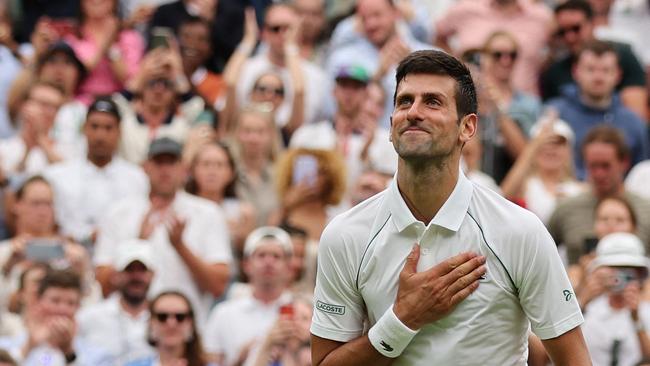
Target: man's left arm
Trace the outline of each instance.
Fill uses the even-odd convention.
[[[544,340],[542,342],[554,365],[559,366],[592,365],[580,327],[577,327],[557,337]]]

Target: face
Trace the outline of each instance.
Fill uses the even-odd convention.
[[[183,61],[197,67],[203,64],[211,54],[210,30],[205,24],[199,23],[191,23],[183,25],[180,27],[178,36],[179,44]]]
[[[282,80],[277,75],[271,74],[264,74],[256,82],[251,92],[251,101],[257,103],[272,103],[273,107],[273,111],[277,109],[284,99],[285,91]]]
[[[555,135],[550,141],[545,143],[540,147],[539,152],[536,157],[536,165],[538,169],[546,171],[557,171],[566,168],[569,161],[571,148],[567,140],[563,137]]]
[[[262,286],[280,285],[287,283],[290,276],[290,257],[286,255],[281,245],[273,239],[261,239],[264,241],[246,260],[244,264],[244,268],[253,285]]]
[[[472,137],[476,130],[476,115],[467,115],[459,124],[455,97],[456,83],[454,79],[448,76],[421,74],[408,74],[398,85],[391,126],[391,140],[401,160],[408,162],[420,162],[432,160],[442,161],[455,154],[458,160],[462,145]]]
[[[266,15],[265,22],[262,32],[262,38],[269,46],[269,51],[273,54],[279,57],[284,55],[284,48],[286,33],[291,24],[296,24],[299,20],[298,16],[292,8],[280,5],[277,5],[270,8]]]
[[[115,14],[115,0],[81,0],[81,9],[86,18],[104,18],[110,15]]]
[[[390,176],[371,171],[363,173],[357,180],[352,196],[353,204],[359,203],[373,196],[386,188],[391,178]]]
[[[370,83],[366,88],[366,97],[362,105],[361,110],[361,114],[363,117],[373,121],[378,121],[383,116],[385,107],[385,102],[384,100],[385,96],[384,92],[379,85],[374,83]]]
[[[174,83],[170,79],[164,78],[158,78],[149,80],[146,82],[142,92],[142,98],[143,104],[159,109],[163,108],[170,109],[173,104],[176,94],[174,88]]]
[[[380,48],[395,32],[395,25],[397,18],[396,10],[391,6],[387,0],[359,0],[357,4],[357,14],[361,22],[365,34],[369,41]]]
[[[40,78],[45,81],[53,83],[63,88],[68,96],[73,95],[79,79],[79,71],[73,60],[63,53],[56,53],[49,60],[44,63],[40,71]]]
[[[66,288],[50,287],[42,294],[38,300],[38,305],[41,312],[42,316],[46,317],[59,316],[63,316],[70,319],[74,318],[75,314],[79,307],[81,298],[79,290]]]
[[[146,298],[153,275],[153,272],[149,270],[144,264],[138,261],[134,261],[128,265],[125,269],[117,274],[117,278],[118,286],[123,297],[126,301],[132,304],[141,304]]]
[[[591,38],[592,32],[592,26],[584,13],[578,10],[564,10],[556,15],[557,30],[557,34],[560,40],[573,54],[577,54],[583,43]]]
[[[89,114],[84,125],[84,133],[86,137],[88,148],[88,152],[89,156],[96,157],[102,159],[110,159],[116,151],[118,147],[120,136],[119,120],[114,114],[96,111]]]
[[[625,172],[627,168],[627,162],[619,160],[616,154],[616,150],[614,146],[610,144],[599,142],[595,142],[587,145],[583,150],[583,156],[589,179],[595,194],[602,197],[608,195],[615,194],[621,189]]]
[[[301,34],[304,39],[315,40],[322,32],[325,26],[325,15],[324,0],[296,0],[294,4],[299,15],[302,19],[301,28]]]
[[[242,148],[242,152],[251,156],[256,156],[268,154],[271,146],[272,133],[270,123],[260,116],[252,113],[247,113],[240,116],[237,132],[237,139]]]
[[[36,85],[30,92],[27,99],[22,107],[24,113],[29,113],[32,117],[30,119],[31,127],[37,131],[45,132],[49,131],[52,127],[60,106],[63,104],[64,100],[62,93],[55,88],[45,85]]]
[[[180,158],[169,154],[161,154],[150,159],[144,164],[144,169],[149,178],[151,187],[151,192],[154,194],[164,196],[172,196],[185,180],[185,173]]]
[[[234,178],[234,172],[232,168],[227,154],[222,147],[212,144],[206,146],[197,154],[193,171],[194,178],[201,192],[223,192],[226,187]]]
[[[582,53],[575,66],[574,77],[580,88],[581,92],[591,98],[596,99],[608,98],[612,95],[620,78],[620,71],[615,53],[609,52],[599,56],[592,52],[587,51]]]
[[[337,104],[338,112],[345,116],[352,118],[358,114],[362,107],[367,95],[366,84],[350,79],[337,79],[334,90],[334,94]]]
[[[614,199],[605,199],[598,207],[595,215],[594,230],[599,240],[600,239],[609,234],[619,232],[634,233],[634,227],[631,214],[626,205],[619,201]]]
[[[157,342],[159,346],[177,346],[186,342],[191,337],[193,330],[192,319],[190,316],[190,310],[189,306],[184,299],[176,295],[165,295],[157,299],[153,307],[153,311],[151,315],[151,330],[152,336]]]
[[[48,232],[54,229],[53,192],[49,185],[40,181],[36,181],[29,184],[24,190],[22,198],[16,202],[16,219],[21,226],[28,228],[29,231],[36,233],[43,233]]]
[[[497,36],[488,44],[481,60],[482,71],[491,75],[498,80],[509,80],[516,61],[518,56],[517,46],[510,37],[504,36]]]
[[[291,237],[293,248],[293,253],[291,257],[290,264],[291,271],[292,275],[292,281],[297,281],[301,276],[304,270],[304,261],[306,253],[307,238],[303,236],[293,235]]]

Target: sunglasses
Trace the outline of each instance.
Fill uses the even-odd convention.
[[[277,88],[269,86],[261,85],[255,85],[253,89],[256,92],[264,94],[272,93],[276,96],[279,97],[283,97],[284,95],[284,89],[281,87],[277,87]]]
[[[286,31],[289,27],[289,25],[266,25],[265,28],[272,33],[280,33]]]
[[[157,321],[161,322],[162,323],[166,323],[169,318],[174,317],[177,323],[181,323],[190,318],[192,314],[186,313],[172,313],[161,312],[153,314]]]
[[[560,28],[557,30],[556,35],[559,37],[565,37],[568,33],[572,33],[576,34],[580,32],[582,27],[582,24],[576,24],[571,26]]]
[[[496,60],[499,60],[505,57],[507,57],[512,60],[516,60],[518,56],[518,52],[516,51],[512,51],[508,52],[504,51],[492,51],[494,52],[490,52],[490,56]]]
[[[174,83],[170,80],[166,79],[152,79],[154,80],[150,80],[145,84],[149,87],[155,87],[159,85],[164,87],[168,89],[172,89],[174,87]]]

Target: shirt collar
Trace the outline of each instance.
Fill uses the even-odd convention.
[[[452,231],[458,231],[466,215],[473,193],[473,187],[471,182],[467,179],[462,171],[460,171],[457,182],[454,189],[451,194],[429,224],[428,227],[435,225],[440,226]],[[401,232],[411,225],[419,222],[414,216],[403,199],[399,190],[396,176],[392,181],[388,190],[388,207],[397,226],[398,231]]]

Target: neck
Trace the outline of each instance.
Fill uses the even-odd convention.
[[[271,63],[276,66],[281,67],[285,67],[285,57],[283,53],[274,52],[270,50],[269,49],[268,56],[268,57]]]
[[[285,290],[285,286],[283,286],[276,284],[271,284],[267,285],[263,285],[253,286],[253,297],[257,300],[263,303],[268,304],[275,301],[282,295]]]
[[[267,160],[265,156],[261,154],[249,154],[243,153],[241,159],[245,168],[248,173],[261,173],[267,162]]]
[[[543,170],[538,170],[537,173],[542,181],[542,182],[547,183],[557,183],[561,181],[564,175],[564,169],[560,168],[559,169]]]
[[[601,97],[597,97],[591,96],[585,93],[581,93],[580,97],[582,102],[586,105],[590,107],[601,109],[606,109],[611,105],[612,101],[612,94],[605,96]]]
[[[458,180],[459,171],[458,164],[458,159],[456,159],[454,164],[449,157],[445,157],[444,159],[434,163],[427,161],[411,163],[405,161],[400,158],[398,165],[398,170],[397,181],[400,192],[410,210],[416,218],[426,224],[430,222],[450,195],[454,188]],[[434,191],[432,187],[438,187]]]
[[[609,304],[613,309],[617,309],[617,310],[625,308],[625,301],[622,295],[620,294],[610,294],[609,299],[608,297],[609,303]]]
[[[353,122],[356,116],[346,115],[338,111],[334,118],[334,123],[335,129],[338,134],[348,135],[348,134],[352,133]]]
[[[184,357],[185,350],[185,346],[182,342],[181,344],[170,346],[172,345],[160,345],[158,348],[158,352],[160,359],[162,365],[176,365],[179,359]]]
[[[157,205],[164,207],[170,206],[175,197],[175,192],[170,194],[153,193],[153,192],[149,194],[150,200],[150,201],[154,201],[155,200]]]
[[[92,155],[88,152],[87,158],[92,164],[100,168],[101,168],[109,164],[112,160],[112,156],[104,156]]]
[[[135,317],[139,316],[141,313],[147,309],[148,303],[145,298],[138,304],[132,304],[128,302],[122,297],[120,299],[120,304],[123,310],[130,315],[130,316]]]
[[[599,199],[603,199],[608,197],[617,196],[624,194],[625,190],[622,181],[618,186],[610,191],[604,192],[599,192],[592,189],[593,194]]]
[[[214,190],[216,191],[205,191],[199,190],[197,195],[200,197],[204,198],[217,203],[221,203],[224,199],[224,195],[220,191]]]

